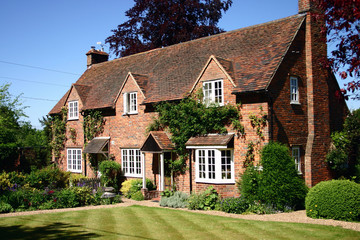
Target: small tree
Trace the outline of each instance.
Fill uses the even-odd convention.
[[[304,181],[299,176],[296,170],[294,161],[290,155],[289,149],[285,146],[279,143],[271,142],[263,148],[261,155],[261,164],[263,168],[261,175],[259,186],[259,191],[260,199],[272,205],[280,210],[283,210],[288,207],[295,209],[300,209],[304,207],[304,203],[307,191]]]
[[[129,55],[153,49],[167,46],[219,33],[224,31],[216,26],[221,17],[223,12],[227,11],[232,4],[232,0],[135,0],[135,5],[125,13],[129,20],[119,25],[116,29],[112,30],[113,35],[108,37],[105,42],[110,44],[110,50],[117,56],[123,57]]]
[[[356,182],[360,182],[360,109],[357,109],[349,114],[345,121],[343,131],[339,132],[332,133],[332,140],[334,147],[328,154],[326,160],[330,167],[334,172],[336,177],[355,178]]]

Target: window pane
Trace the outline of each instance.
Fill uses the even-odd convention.
[[[205,178],[205,150],[199,150],[198,152],[199,156],[198,158],[199,160],[199,178]]]
[[[221,171],[222,179],[231,179],[231,160],[231,151],[229,150],[225,150],[221,151]]]
[[[71,166],[72,168],[71,162],[72,164],[72,158],[71,151],[69,148],[67,151],[68,165],[67,167],[69,171],[70,170],[72,169]]]
[[[208,178],[211,179],[215,179],[215,150],[208,150]]]
[[[123,165],[122,163],[123,167],[123,170],[126,175],[128,172],[128,159],[127,150],[122,150],[122,155]]]
[[[141,159],[140,150],[136,150],[136,174],[141,174]]]

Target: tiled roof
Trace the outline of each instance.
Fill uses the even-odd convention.
[[[122,84],[129,72],[134,73],[141,77],[136,77],[137,82],[142,82],[140,87],[144,88],[146,97],[144,103],[181,99],[187,96],[200,73],[211,55],[215,56],[223,67],[233,79],[237,88],[235,92],[264,90],[277,69],[294,38],[306,15],[299,14],[286,18],[250,27],[240,29],[190,41],[121,58],[106,62],[95,64],[82,75],[75,85],[85,85],[89,87],[83,109],[92,109],[112,107]],[[50,113],[58,113],[66,100],[66,96],[58,103]]]
[[[102,153],[102,151],[105,146],[109,141],[110,138],[93,138],[88,144],[83,151],[85,153]]]
[[[188,147],[191,146],[227,146],[234,136],[234,134],[212,134],[210,135],[206,135],[202,136],[192,137],[187,141],[185,145]]]
[[[156,151],[169,150],[173,150],[174,148],[174,146],[166,132],[162,131],[151,131],[146,139],[140,148],[143,151]]]

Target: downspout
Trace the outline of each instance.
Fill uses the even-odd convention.
[[[269,90],[266,89],[266,94],[269,100],[269,111],[270,115],[269,118],[270,116],[269,123],[270,127],[269,128],[269,135],[270,141],[273,141],[274,139],[273,135],[274,121],[274,115],[273,104],[273,100],[269,91]]]
[[[192,193],[192,151],[193,150],[189,149],[189,176],[190,174],[189,178],[190,184],[189,183],[190,193]]]

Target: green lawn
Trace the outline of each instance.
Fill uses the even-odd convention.
[[[0,218],[0,239],[115,239],[235,239],[350,239],[360,239],[360,232],[348,230],[337,227],[307,224],[252,221],[215,216],[177,210],[161,208],[154,208],[138,206],[133,206],[129,207],[123,207],[65,212],[59,213],[52,213],[15,217]]]

